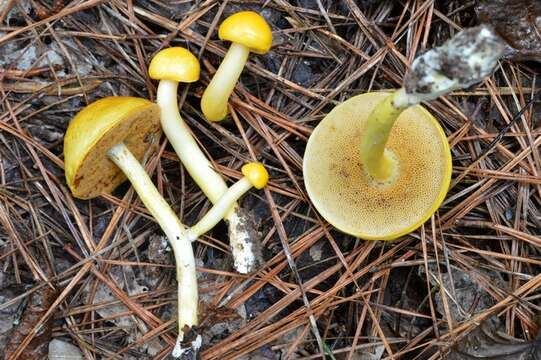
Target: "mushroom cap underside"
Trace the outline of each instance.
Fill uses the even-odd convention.
[[[253,52],[260,54],[268,52],[272,44],[272,30],[264,18],[255,12],[251,11],[243,11],[234,14],[225,19],[219,28],[219,39],[241,44],[247,47]]]
[[[198,81],[200,74],[200,64],[197,58],[188,50],[182,47],[171,47],[159,51],[153,58],[149,66],[149,77],[156,80],[168,80],[188,83]]]
[[[157,141],[161,132],[159,106],[147,100],[134,97],[106,97],[87,106],[78,113],[71,122],[67,130],[64,140],[64,156],[66,181],[75,198],[88,199],[98,196],[103,193],[110,193],[126,179],[121,171],[108,157],[107,152],[115,145],[123,142],[137,159],[141,160],[151,145]]]
[[[386,148],[391,151],[398,162],[398,175],[391,184],[379,185],[369,178],[360,162],[359,146],[360,138],[369,115],[377,104],[389,95],[385,93],[367,93],[351,98],[333,109],[317,126],[309,139],[304,156],[303,172],[305,185],[309,196],[319,213],[330,223],[343,232],[368,240],[392,240],[413,231],[425,222],[438,209],[445,197],[451,180],[452,162],[448,142],[442,128],[433,116],[421,106],[410,107],[400,114],[391,131]]]

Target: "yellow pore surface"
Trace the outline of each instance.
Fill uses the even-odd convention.
[[[159,51],[153,58],[149,66],[149,77],[156,80],[169,80],[179,82],[194,82],[198,80],[200,75],[200,65],[198,59],[187,49],[180,47],[172,47]]]
[[[304,179],[309,196],[320,214],[330,223],[343,232],[368,240],[391,240],[415,230],[437,210],[446,195],[450,182],[452,166],[449,146],[443,130],[434,118],[421,106],[410,107],[400,115],[392,129],[387,146],[398,161],[398,175],[393,183],[385,185],[376,185],[366,174],[359,160],[359,140],[362,135],[364,125],[372,109],[389,94],[383,93],[367,93],[352,98],[334,108],[320,123],[313,132],[308,142],[304,158]]]
[[[258,14],[252,11],[243,11],[234,14],[225,19],[219,28],[219,37],[221,40],[225,40],[241,44],[247,47],[253,52],[260,54],[268,52],[272,44],[272,30],[264,18]]]
[[[66,181],[75,198],[88,199],[113,191],[125,178],[120,169],[108,158],[107,153],[111,147],[123,141],[137,159],[141,160],[152,143],[156,141],[161,131],[159,106],[147,100],[134,97],[106,97],[89,105],[79,112],[70,123],[64,138],[64,156]]]

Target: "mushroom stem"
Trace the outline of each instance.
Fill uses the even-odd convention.
[[[213,228],[218,222],[222,220],[233,204],[252,187],[251,183],[245,176],[229,188],[227,192],[223,195],[197,224],[188,229],[187,234],[189,240],[192,241]]]
[[[404,80],[404,88],[400,89],[385,99],[382,103],[378,104],[369,116],[361,141],[361,161],[367,173],[377,181],[386,181],[392,176],[396,162],[389,151],[385,151],[385,145],[392,127],[397,118],[404,109],[424,101],[432,100],[449,93],[454,90],[470,86],[484,79],[493,71],[500,57],[504,54],[505,45],[493,29],[485,25],[467,29],[457,34],[439,47],[430,50],[419,57],[412,63],[411,70]]]
[[[214,171],[210,162],[203,153],[192,136],[187,125],[180,115],[177,100],[177,96],[178,82],[169,80],[161,80],[158,85],[157,98],[157,102],[160,107],[161,113],[161,123],[163,131],[179,157],[182,163],[190,175],[199,186],[203,192],[212,202],[216,202],[227,190],[228,188],[222,177],[215,171]]]
[[[390,152],[385,149],[386,144],[393,125],[400,114],[408,105],[403,103],[397,104],[395,100],[401,93],[401,90],[390,95],[375,107],[368,117],[364,130],[360,140],[360,160],[369,176],[378,181],[385,181],[392,177],[396,169],[397,163]]]
[[[191,327],[197,324],[197,317],[198,295],[194,254],[191,243],[185,236],[186,230],[176,215],[155,187],[145,170],[124,143],[119,143],[111,148],[108,152],[108,156],[123,172],[129,180],[145,206],[156,220],[167,237],[173,250],[176,265],[178,288],[178,315],[179,337],[181,337],[185,326]]]
[[[180,115],[177,100],[177,94],[178,82],[169,80],[161,80],[158,85],[157,102],[161,110],[161,122],[163,130],[185,168],[212,203],[216,203],[229,190],[223,178],[213,169],[212,165],[200,149],[186,124]],[[256,264],[256,256],[253,249],[254,245],[253,232],[248,225],[252,222],[241,213],[237,204],[233,201],[225,217],[229,230],[230,243],[236,270],[241,273],[247,273],[253,270]]]
[[[227,108],[228,100],[240,76],[248,58],[250,50],[248,47],[238,43],[232,43],[222,62],[204,92],[201,101],[201,109],[206,118],[210,121],[219,121],[225,118],[227,114]]]

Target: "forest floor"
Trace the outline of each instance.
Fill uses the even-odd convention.
[[[221,224],[193,244],[198,268],[203,359],[388,359],[541,358],[541,346],[537,336],[541,322],[541,166],[537,63],[502,59],[492,76],[481,84],[425,104],[442,125],[450,143],[454,167],[451,188],[442,206],[424,226],[393,242],[363,241],[336,231],[319,216],[308,199],[302,176],[302,157],[310,132],[336,104],[363,92],[398,88],[414,57],[479,21],[475,1],[252,0],[240,1],[0,0],[0,348],[7,359],[35,359],[72,354],[74,359],[161,359],[169,357],[176,335],[176,288],[174,262],[161,231],[127,183],[109,195],[86,201],[74,199],[66,186],[63,167],[63,136],[72,117],[86,105],[104,96],[127,95],[155,99],[157,83],[148,78],[149,59],[160,49],[175,45],[187,47],[201,60],[201,81],[179,88],[180,113],[229,184],[240,178],[240,167],[247,161],[260,160],[270,171],[270,183],[265,191],[250,191],[241,204],[255,217],[262,243],[263,262],[248,276],[234,272],[225,224]],[[232,112],[225,122],[208,123],[199,109],[200,96],[229,45],[217,39],[217,27],[226,16],[241,10],[254,10],[265,16],[273,31],[273,47],[267,55],[252,55],[230,102]],[[147,162],[153,180],[185,224],[194,224],[211,205],[187,174],[164,137],[158,150]]]

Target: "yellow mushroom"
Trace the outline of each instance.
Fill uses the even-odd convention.
[[[178,294],[178,319],[181,330],[184,325],[191,327],[197,324],[197,310],[198,300],[195,263],[191,242],[184,237],[186,229],[156,188],[140,163],[150,146],[156,143],[161,132],[159,117],[160,111],[157,105],[147,100],[133,97],[107,97],[90,104],[78,113],[68,127],[64,140],[65,167],[67,184],[75,197],[87,199],[111,192],[127,177],[144,204],[158,223],[168,238],[174,253],[177,268]]]
[[[218,222],[222,220],[230,208],[232,203],[234,203],[253,186],[257,189],[261,189],[267,184],[269,176],[265,168],[262,164],[255,162],[244,165],[241,169],[241,173],[245,176],[231,186],[227,192],[220,198],[203,218],[195,225],[188,230],[190,240],[197,238],[208,231],[215,226]]]
[[[450,182],[452,168],[450,150],[444,133],[437,121],[421,106],[412,107],[395,117],[396,123],[380,114],[394,109],[386,105],[392,99],[387,93],[368,93],[353,97],[334,108],[318,125],[309,139],[304,157],[304,179],[307,191],[315,207],[325,219],[343,232],[368,240],[391,240],[413,231],[431,216],[444,199]],[[360,138],[363,145],[359,148],[351,145],[359,142]]]
[[[153,79],[175,82],[175,93],[179,82],[184,82],[189,83],[199,81],[200,71],[200,67],[198,59],[187,49],[180,47],[172,47],[160,51],[154,56],[149,67],[149,76]]]
[[[256,13],[251,11],[242,11],[234,14],[227,18],[221,25],[219,29],[219,39],[233,42],[211,81],[203,94],[201,101],[201,109],[208,121],[219,121],[225,118],[227,114],[227,106],[228,100],[238,80],[249,55],[250,51],[260,54],[267,53],[272,44],[272,32],[269,26],[263,17]]]
[[[158,139],[161,133],[158,106],[147,100],[133,97],[106,97],[87,106],[74,117],[69,126],[65,135],[64,142],[65,172],[67,183],[74,196],[81,199],[91,199],[103,193],[109,193],[127,178],[108,158],[108,151],[115,145],[124,143],[136,159],[140,160],[148,150]]]
[[[183,234],[183,238],[189,241],[193,241],[214,227],[230,210],[233,204],[244,194],[253,187],[257,189],[261,189],[267,184],[269,176],[267,171],[263,165],[256,162],[244,164],[241,170],[244,177],[231,186],[227,191],[199,221],[199,222],[191,227]],[[182,345],[183,337],[182,329],[180,326],[177,341],[172,353],[172,356],[177,358],[182,356],[189,348],[196,353],[201,345],[201,337],[199,336],[187,347]]]
[[[198,295],[194,255],[191,242],[215,225],[244,193],[250,189],[252,185],[258,188],[265,185],[267,177],[265,169],[260,165],[246,164],[248,168],[256,167],[230,188],[202,220],[187,230],[154,185],[140,162],[160,136],[160,114],[159,107],[148,100],[131,97],[108,97],[90,104],[78,113],[70,123],[64,139],[64,152],[66,181],[74,196],[83,199],[89,199],[112,191],[121,183],[128,178],[143,203],[158,223],[170,242],[175,257],[178,287],[178,316],[179,334],[173,356],[180,357],[187,347],[182,343],[185,327],[191,328],[197,324]],[[190,345],[195,352],[200,345],[201,339],[199,335]]]
[[[450,184],[452,165],[450,150],[443,130],[431,114],[418,104],[422,101],[432,100],[455,89],[467,87],[481,80],[492,72],[505,49],[504,42],[486,25],[462,31],[439,47],[425,53],[415,60],[402,88],[390,94],[382,93],[369,93],[353,97],[334,108],[318,125],[308,141],[303,164],[304,178],[308,194],[316,208],[327,221],[344,232],[368,240],[392,240],[413,231],[425,222],[437,209],[444,199]],[[351,145],[360,142],[360,147]]]
[[[157,96],[157,102],[161,110],[161,124],[164,132],[187,171],[212,203],[216,203],[228,190],[226,183],[219,173],[214,170],[210,162],[201,150],[193,137],[187,125],[180,115],[177,100],[177,90],[179,82],[192,82],[198,80],[200,68],[197,58],[185,48],[173,47],[162,50],[155,55],[149,66],[149,75],[152,79],[159,80]],[[241,273],[248,273],[255,269],[257,261],[253,248],[256,241],[253,237],[256,233],[250,226],[251,222],[234,202],[225,217],[229,230],[230,245],[232,250],[235,268]]]

